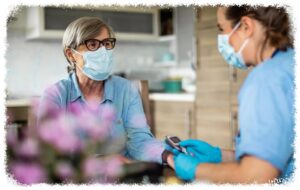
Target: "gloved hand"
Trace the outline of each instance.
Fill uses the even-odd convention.
[[[204,162],[205,162],[205,160],[196,158],[196,157],[184,154],[185,153],[179,153],[176,155],[174,155],[175,169],[176,174],[179,178],[187,181],[191,181],[195,179],[195,175],[196,171],[198,165]]]
[[[222,158],[222,154],[220,148],[216,147],[213,146],[203,141],[197,140],[189,139],[180,142],[179,145],[184,147],[186,148],[188,153],[192,153],[195,157],[199,159],[206,160],[206,162],[217,163],[221,162]]]

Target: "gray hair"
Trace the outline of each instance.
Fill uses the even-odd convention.
[[[69,48],[75,49],[85,41],[85,40],[90,39],[95,37],[100,33],[98,32],[104,30],[102,29],[107,29],[109,33],[110,37],[115,37],[114,33],[111,27],[105,23],[97,17],[82,17],[78,19],[77,19],[69,24],[64,33],[62,42],[63,50],[65,56],[68,62],[70,63],[66,55],[65,50]]]

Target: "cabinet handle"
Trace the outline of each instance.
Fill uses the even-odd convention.
[[[232,147],[233,147],[235,143],[235,139],[237,128],[237,113],[236,113],[232,111],[231,112],[231,117],[230,122],[231,120],[230,125],[231,129],[232,143]]]
[[[192,126],[191,121],[192,116],[190,115],[192,115],[192,111],[190,109],[186,109],[188,110],[185,110],[185,127],[184,125],[185,131],[187,138],[191,138],[192,136],[192,128],[191,130]]]
[[[230,80],[233,82],[237,82],[237,72],[238,72],[236,68],[230,67],[230,72],[229,70],[230,74]]]

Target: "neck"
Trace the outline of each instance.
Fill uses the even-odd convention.
[[[102,81],[95,81],[89,78],[81,73],[76,73],[77,77],[80,90],[81,90],[84,97],[87,101],[99,101],[102,99],[104,90],[104,82]]]
[[[266,60],[271,58],[273,54],[276,50],[276,48],[272,46],[266,46],[263,51],[261,55],[260,52],[262,51],[258,51],[257,59],[258,58],[257,64],[259,64]]]

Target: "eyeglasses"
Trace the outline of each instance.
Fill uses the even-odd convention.
[[[108,50],[110,50],[114,48],[115,47],[116,39],[114,38],[106,38],[101,41],[96,39],[89,39],[84,41],[85,46],[86,44],[87,49],[91,51],[95,51],[99,49],[99,48],[103,46]]]

